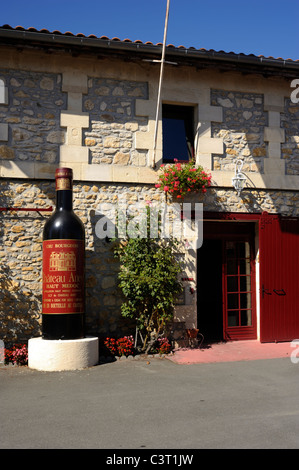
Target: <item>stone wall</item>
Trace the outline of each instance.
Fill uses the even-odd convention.
[[[42,231],[46,219],[50,216],[51,212],[16,212],[0,212],[1,219],[1,244],[0,255],[1,259],[0,276],[0,336],[5,342],[24,341],[40,334],[42,255]],[[97,335],[114,334],[118,335],[132,332],[132,326],[120,316],[120,306],[123,300],[122,295],[117,285],[118,263],[113,254],[113,243],[97,237],[96,226],[99,216],[96,211],[107,203],[116,202],[119,197],[125,197],[129,205],[138,202],[152,201],[157,203],[163,201],[161,193],[151,185],[106,185],[98,183],[90,184],[76,182],[74,189],[74,209],[85,225],[86,231],[86,281],[87,311],[86,320],[88,333]],[[275,191],[245,191],[242,198],[237,197],[235,191],[222,188],[211,188],[201,200],[206,211],[260,212],[264,210],[281,213],[290,216],[299,216],[298,193]],[[34,183],[27,180],[1,180],[0,185],[0,206],[48,208],[55,205],[55,186],[53,181],[38,181]]]
[[[285,143],[281,144],[282,157],[286,162],[286,174],[293,175],[299,175],[299,112],[299,108],[298,104],[292,103],[290,99],[285,99],[285,112],[281,114],[281,123],[282,127],[285,131]]]
[[[223,138],[225,152],[223,156],[214,156],[213,165],[213,170],[234,170],[236,158],[242,158],[244,163],[243,168],[243,172],[264,172],[263,160],[266,155],[267,149],[264,140],[264,129],[267,125],[267,112],[264,111],[263,104],[263,95],[259,94],[216,90],[212,90],[211,97],[212,105],[219,105],[223,107],[223,123],[213,123],[212,128],[212,133],[213,137],[219,137]]]
[[[109,240],[97,238],[96,225],[99,219],[97,212],[100,205],[117,201],[119,197],[126,197],[128,204],[149,201],[162,202],[163,196],[153,185],[156,172],[148,174],[153,133],[156,97],[148,76],[142,72],[144,81],[131,80],[129,72],[119,78],[97,77],[85,71],[74,77],[70,71],[52,73],[7,69],[0,71],[0,77],[7,90],[7,98],[0,106],[0,159],[5,177],[0,180],[0,207],[47,208],[55,205],[55,186],[52,177],[55,168],[61,161],[74,167],[75,175],[81,165],[90,171],[76,179],[74,186],[74,209],[86,226],[86,257],[87,333],[97,335],[129,333],[132,326],[121,318],[120,308],[123,298],[117,286],[118,264],[113,255],[113,245]],[[208,83],[195,83],[192,89],[185,85],[165,88],[166,99],[170,102],[198,103],[198,122],[204,123],[202,157],[207,163],[213,154],[213,176],[216,182],[198,202],[203,202],[205,211],[228,212],[261,212],[280,213],[285,216],[299,216],[298,193],[293,177],[299,174],[298,156],[299,152],[299,107],[286,98],[281,106],[281,95],[275,96],[274,105],[266,93],[266,84],[258,93],[242,91],[240,86],[237,92],[217,85],[213,75],[213,90]],[[22,341],[40,335],[41,316],[42,230],[50,212],[1,211],[0,282],[0,338],[7,342]],[[244,161],[243,171],[249,176],[250,183],[239,198],[232,188],[231,180],[237,156]],[[177,318],[182,318],[179,311],[196,316],[195,304],[185,307],[177,307]],[[261,189],[268,164],[271,171],[271,189]],[[285,174],[291,183],[293,190],[277,190]],[[63,160],[62,156],[70,158],[83,148],[85,161]],[[47,175],[38,173],[33,170],[35,162],[45,163]],[[193,278],[196,272],[196,253],[188,254]],[[19,170],[19,179],[11,178],[10,168]],[[76,92],[76,82],[80,77],[83,84]],[[272,152],[269,159],[269,146]]]
[[[7,342],[25,340],[40,334],[42,257],[42,232],[45,221],[52,212],[41,212],[1,211],[1,244],[0,255],[1,259],[0,276],[0,337]],[[86,285],[87,307],[86,324],[88,333],[101,335],[109,333],[114,334],[129,333],[131,326],[120,317],[120,306],[123,300],[117,285],[118,263],[113,254],[113,244],[96,236],[95,229],[99,216],[96,212],[100,205],[117,201],[118,196],[125,197],[129,204],[137,201],[158,200],[162,197],[154,188],[147,186],[88,184],[81,183],[74,186],[74,210],[84,223],[86,231]],[[45,209],[55,205],[55,183],[46,181],[33,183],[25,180],[1,180],[0,185],[0,207],[32,207]]]
[[[224,155],[214,155],[213,160],[213,170],[219,171],[220,170],[231,171],[235,169],[235,164],[236,158],[240,158],[244,161],[243,172],[265,173],[265,158],[269,157],[268,145],[265,141],[265,137],[264,130],[269,124],[268,112],[264,110],[264,99],[263,94],[247,93],[219,90],[212,90],[211,95],[211,104],[215,106],[219,105],[223,107],[223,123],[212,123],[212,134],[214,138],[218,137],[223,138],[224,146]],[[289,99],[285,99],[283,112],[280,113],[280,127],[285,133],[285,141],[281,143],[281,158],[285,160],[285,175],[299,175],[299,105],[294,103]]]
[[[20,161],[37,161],[49,163],[59,163],[59,146],[67,143],[66,129],[60,126],[60,113],[67,108],[68,93],[62,91],[62,76],[58,74],[43,73],[14,70],[1,70],[0,77],[8,91],[7,104],[0,104],[0,122],[7,126],[7,136],[4,143],[0,147],[0,159]],[[83,100],[83,111],[89,114],[90,127],[84,132],[82,144],[90,149],[90,159],[89,163],[143,166],[147,165],[147,152],[134,149],[134,136],[136,132],[146,131],[149,119],[135,115],[135,99],[147,99],[148,94],[147,83],[134,81],[88,78],[88,91]]]
[[[1,70],[0,77],[4,82],[8,90],[8,103],[0,105],[0,121],[8,126],[7,141],[0,146],[0,159],[20,161],[39,161],[49,163],[58,163],[59,151],[59,146],[65,142],[65,132],[60,126],[60,111],[66,109],[66,93],[61,92],[61,75],[11,70]]]
[[[137,151],[134,147],[134,133],[147,129],[147,119],[135,116],[135,102],[136,98],[143,99],[147,99],[147,83],[104,79],[99,79],[89,78],[88,83],[88,94],[84,96],[83,105],[83,110],[88,112],[90,117],[90,127],[84,134],[84,144],[90,148],[90,163],[108,164],[146,166],[147,162],[147,152]]]

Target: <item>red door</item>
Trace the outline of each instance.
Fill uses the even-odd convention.
[[[263,213],[259,225],[260,247],[260,336],[261,342],[289,341],[299,338],[299,219],[293,219],[283,218]]]

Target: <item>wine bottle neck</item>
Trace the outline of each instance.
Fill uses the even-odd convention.
[[[70,190],[60,190],[56,191],[56,209],[59,210],[66,210],[71,211],[73,207],[72,200],[72,191]]]

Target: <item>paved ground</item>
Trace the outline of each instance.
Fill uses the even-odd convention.
[[[299,445],[299,365],[287,357],[272,359],[262,359],[241,361],[188,364],[179,364],[167,359],[151,358],[119,361],[99,365],[85,370],[64,372],[41,372],[22,367],[0,367],[0,397],[1,409],[0,432],[0,449],[110,449],[114,450],[133,449],[182,449],[297,449]]]
[[[183,348],[177,351],[171,358],[174,362],[182,364],[219,362],[242,361],[251,360],[266,359],[284,357],[295,357],[299,356],[299,340],[294,340],[293,342],[271,343],[262,343],[257,340],[248,340],[246,341],[236,341],[215,343],[204,345],[198,348]]]

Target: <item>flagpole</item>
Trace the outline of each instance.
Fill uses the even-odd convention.
[[[159,83],[157,103],[156,114],[155,126],[154,139],[153,156],[152,167],[154,168],[156,165],[156,151],[157,141],[158,127],[159,113],[161,98],[161,93],[163,78],[164,71],[165,55],[166,42],[168,25],[169,11],[170,4],[170,0],[167,0],[167,4],[165,21],[164,32],[163,44],[162,53],[160,72]]]

